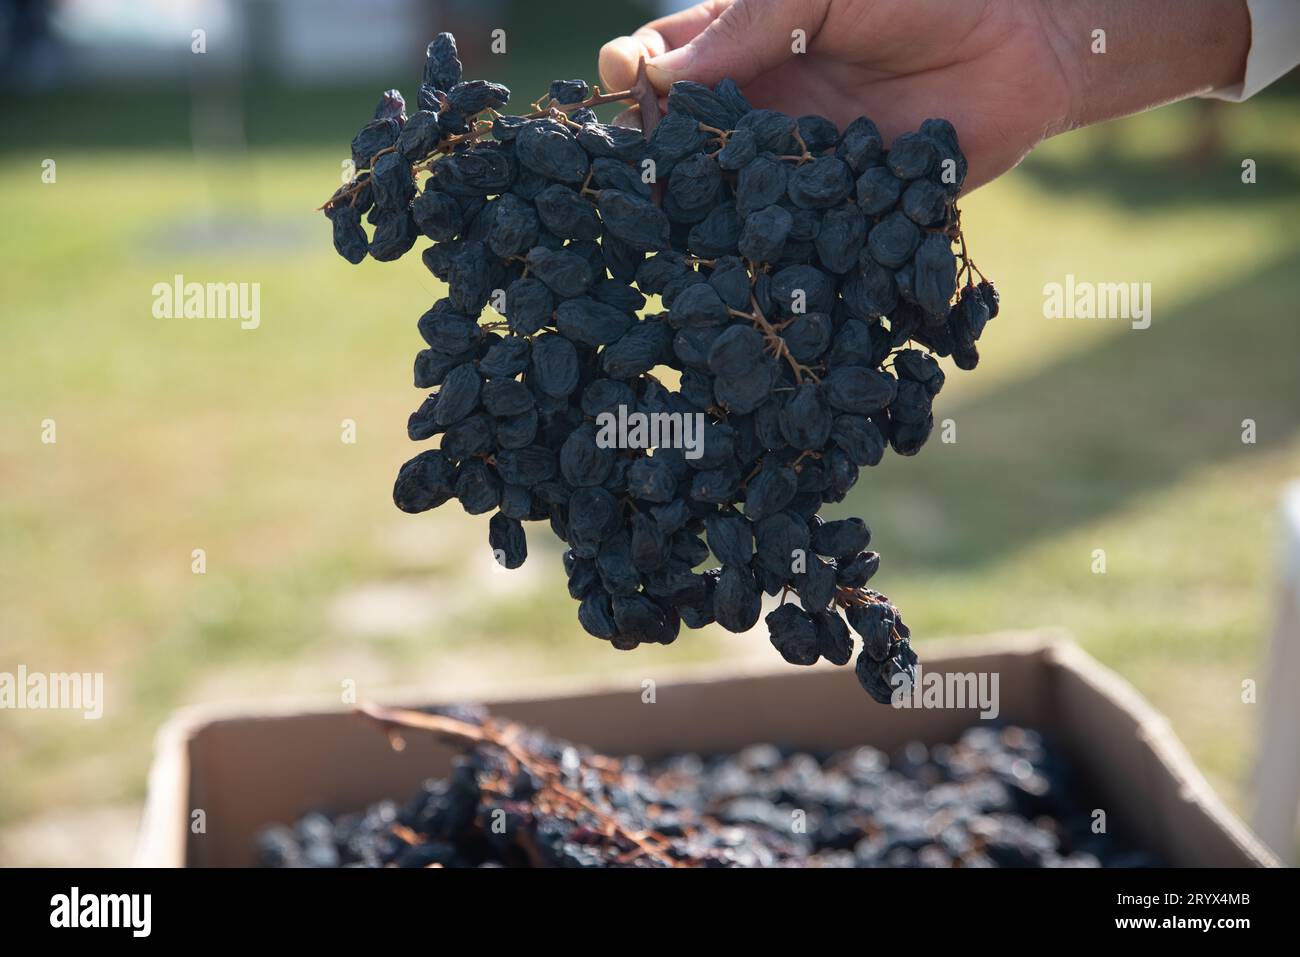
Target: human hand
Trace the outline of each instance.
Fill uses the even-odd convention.
[[[929,117],[947,117],[956,127],[969,167],[966,192],[1014,167],[1035,145],[1052,134],[1231,83],[1242,73],[1250,31],[1244,3],[1218,0],[1159,0],[1137,5],[1121,0],[870,0],[710,0],[606,43],[600,54],[601,81],[610,89],[630,88],[644,56],[649,79],[661,93],[679,78],[712,84],[729,75],[755,105],[797,115],[818,112],[843,127],[859,115],[870,116],[888,142]],[[1090,50],[1093,28],[1108,29],[1111,50],[1100,56]],[[792,53],[792,32],[804,30],[807,52]]]

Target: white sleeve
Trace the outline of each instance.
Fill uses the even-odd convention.
[[[1251,22],[1251,44],[1244,77],[1242,82],[1212,91],[1205,96],[1232,101],[1242,101],[1254,95],[1300,64],[1300,0],[1246,0]]]

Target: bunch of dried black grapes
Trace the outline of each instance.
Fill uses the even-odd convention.
[[[681,754],[652,762],[599,755],[526,727],[490,718],[479,709],[458,707],[441,714],[371,708],[370,715],[403,734],[432,732],[464,749],[447,777],[429,779],[404,806],[388,800],[335,818],[313,811],[292,825],[262,829],[255,848],[259,865],[277,867],[976,867],[1154,867],[1160,862],[1111,835],[1093,833],[1088,807],[1077,799],[1069,770],[1036,732],[1012,726],[971,728],[954,745],[910,743],[892,761],[876,748],[864,747],[820,755],[762,744],[715,756]]]
[[[649,87],[603,94],[579,80],[558,81],[526,117],[502,114],[510,90],[496,83],[463,80],[455,40],[444,32],[429,45],[417,111],[407,116],[401,94],[390,90],[351,145],[357,176],[326,203],[337,251],[351,262],[397,259],[427,236],[423,262],[448,290],[417,322],[426,345],[414,363],[415,387],[434,390],[408,420],[410,439],[440,441],[402,466],[393,491],[397,507],[414,514],[456,499],[471,515],[492,512],[488,540],[499,562],[513,569],[526,559],[525,521],[545,521],[569,547],[564,563],[582,627],[620,649],[675,640],[681,625],[746,631],[758,623],[763,592],[783,600],[766,618],[772,644],[791,664],[848,663],[858,633],[857,678],[878,702],[911,680],[916,659],[898,608],[867,585],[880,564],[864,521],[822,521],[821,505],[843,501],[864,466],[878,465],[887,449],[915,455],[933,430],[932,402],[945,380],[936,355],[969,370],[979,361],[975,342],[998,311],[998,294],[968,258],[955,201],[967,169],[952,125],[934,118],[885,147],[877,127],[863,116],[840,131],[827,119],[752,108],[733,82],[673,84],[662,119]],[[600,123],[593,106],[638,99],[642,129]],[[670,440],[650,445],[608,427],[638,421],[665,424]],[[663,311],[644,314],[650,296],[659,296]]]

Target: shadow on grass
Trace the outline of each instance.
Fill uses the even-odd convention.
[[[1194,162],[1173,157],[1144,160],[1101,148],[1088,156],[1062,161],[1032,155],[1017,171],[1053,197],[1083,197],[1131,209],[1149,211],[1181,206],[1213,207],[1230,205],[1238,210],[1244,205],[1290,201],[1300,192],[1300,173],[1293,155],[1283,152],[1249,151],[1257,166],[1257,182],[1249,185],[1242,182],[1242,157],[1222,154]]]
[[[936,401],[936,423],[950,417],[956,424],[956,443],[942,444],[938,430],[917,459],[889,456],[879,469],[867,472],[836,514],[861,514],[873,526],[894,571],[967,570],[1099,519],[1142,496],[1151,495],[1205,466],[1255,456],[1289,440],[1300,425],[1300,333],[1295,302],[1300,247],[1259,271],[1170,313],[1160,313],[1158,296],[1150,329],[1138,331],[1116,320],[1114,331],[1089,349],[1065,357],[997,391],[959,405]],[[1034,310],[1005,306],[982,343],[985,363],[997,363],[997,323],[1049,323]],[[1243,443],[1244,419],[1256,422],[1256,444]]]

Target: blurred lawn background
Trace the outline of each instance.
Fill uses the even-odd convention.
[[[417,317],[443,292],[417,259],[350,267],[334,254],[319,205],[336,186],[349,141],[386,85],[414,95],[426,37],[410,36],[409,50],[378,66],[374,83],[299,90],[254,78],[213,92],[192,77],[150,87],[3,94],[0,142],[4,332],[0,385],[0,671],[104,671],[107,711],[98,723],[60,712],[6,712],[0,724],[0,862],[47,861],[60,853],[16,837],[49,820],[92,822],[97,808],[134,809],[142,797],[153,732],[175,707],[198,701],[259,701],[278,695],[333,695],[351,678],[363,694],[404,686],[452,697],[464,685],[562,675],[649,674],[672,664],[775,656],[762,633],[686,632],[674,646],[620,654],[580,630],[550,530],[530,525],[530,562],[516,573],[495,569],[482,520],[452,506],[417,517],[396,512],[388,496],[397,466],[412,454],[403,426],[422,395],[410,386]],[[1221,795],[1245,813],[1258,712],[1240,700],[1243,679],[1261,681],[1276,589],[1276,501],[1300,468],[1300,237],[1300,113],[1294,84],[1239,106],[1185,104],[1049,142],[1017,170],[962,203],[975,260],[998,283],[1004,307],[986,334],[978,371],[950,373],[935,415],[956,421],[957,443],[934,441],[914,460],[890,456],[826,517],[865,516],[885,561],[875,584],[900,604],[920,642],[999,630],[1062,626],[1163,710]],[[509,56],[488,56],[486,34],[460,36],[467,75],[506,81],[520,106],[558,77],[594,76],[598,44],[647,18],[633,6],[586,0],[566,5],[563,25],[537,4],[494,7],[490,24],[508,29]],[[1070,273],[1082,280],[1152,283],[1153,325],[1141,332],[1118,320],[1045,320],[1042,287]],[[188,280],[261,283],[261,328],[242,332],[233,320],[153,319],[151,288],[178,273]],[[199,120],[212,111],[236,118],[245,145],[195,147]],[[1258,162],[1259,184],[1240,183],[1241,159]],[[57,444],[41,444],[42,420],[56,420]],[[206,550],[207,574],[191,573],[191,551]],[[44,158],[57,160],[57,183],[40,182]],[[1092,574],[1093,550],[1106,550],[1107,574]],[[1245,418],[1257,421],[1258,442],[1242,444]],[[356,421],[356,444],[340,441],[344,419]]]

